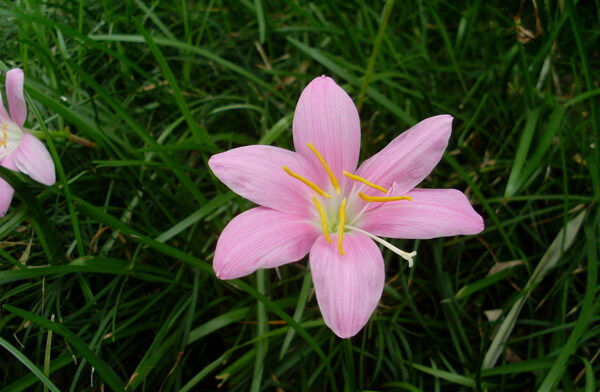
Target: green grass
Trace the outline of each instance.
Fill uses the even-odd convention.
[[[19,174],[0,170],[17,191],[10,211],[0,222],[0,385],[7,391],[95,391],[99,390],[176,391],[274,391],[496,391],[596,391],[600,372],[598,277],[600,174],[600,5],[597,0],[553,2],[518,2],[368,1],[160,1],[0,1],[0,85],[8,68],[21,67],[25,72],[29,114],[26,125],[43,137],[57,165],[57,185],[46,188]],[[434,114],[452,113],[455,127],[446,156],[421,187],[452,187],[465,191],[487,223],[481,235],[423,241],[392,241],[398,246],[419,251],[411,270],[392,253],[384,250],[387,282],[380,305],[364,330],[350,341],[341,341],[324,325],[311,287],[310,274],[305,261],[228,282],[216,279],[211,264],[216,241],[225,224],[252,204],[228,191],[210,172],[206,163],[212,154],[239,146],[260,143],[292,148],[291,119],[300,92],[310,80],[324,73],[334,78],[360,106],[363,160],[415,123]],[[521,44],[517,31],[536,31],[537,12],[543,33]],[[501,316],[488,320],[491,309]]]

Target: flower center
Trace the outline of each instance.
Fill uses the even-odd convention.
[[[21,130],[17,125],[10,121],[0,124],[0,159],[1,159],[13,152],[19,144],[22,138],[23,134]]]
[[[337,233],[337,247],[340,255],[345,255],[343,247],[343,240],[344,234],[347,229],[356,231],[364,234],[387,247],[402,257],[409,262],[409,266],[412,266],[412,259],[416,254],[416,252],[408,253],[400,250],[386,241],[352,225],[358,219],[365,209],[361,211],[350,220],[350,224],[347,224],[347,213],[346,209],[348,202],[347,197],[341,194],[341,189],[339,181],[322,155],[311,143],[307,143],[308,148],[313,152],[327,174],[335,193],[334,196],[324,190],[315,183],[284,166],[281,167],[287,174],[303,183],[312,189],[317,195],[313,196],[312,200],[318,215],[325,240],[329,243],[333,243],[329,233]],[[398,201],[405,200],[412,201],[411,196],[371,196],[359,191],[357,194],[359,198],[369,203],[373,202],[378,203]],[[387,195],[388,190],[361,177],[343,170],[343,174],[354,181],[362,183]],[[325,206],[321,201],[318,196],[324,198]]]

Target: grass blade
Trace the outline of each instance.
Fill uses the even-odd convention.
[[[84,342],[72,332],[63,326],[27,311],[15,307],[10,305],[4,305],[3,308],[8,311],[26,320],[52,331],[61,336],[73,346],[94,368],[102,378],[113,390],[120,391],[124,389],[124,383],[114,371],[111,367],[106,364],[102,359],[92,352],[86,343]]]
[[[44,387],[49,389],[54,392],[61,392],[52,381],[32,362],[15,347],[8,342],[4,339],[0,337],[0,346],[4,347],[11,354],[31,371],[44,385]]]
[[[532,289],[539,283],[543,277],[558,261],[560,257],[572,244],[582,223],[586,211],[583,211],[570,221],[558,234],[539,262],[527,283],[521,297],[514,303],[502,322],[488,350],[485,355],[482,365],[482,369],[488,369],[493,367],[500,356],[504,349],[504,345],[508,339],[515,325],[520,312]]]

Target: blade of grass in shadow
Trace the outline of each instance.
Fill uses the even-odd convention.
[[[73,198],[70,185],[64,170],[60,156],[58,153],[54,142],[36,105],[29,105],[30,110],[38,119],[44,135],[55,166],[55,169],[58,175],[58,180],[63,190],[67,203],[67,204],[72,227],[79,258],[80,257],[85,255],[84,244],[80,228],[78,217],[73,205]]]
[[[61,392],[52,381],[30,360],[15,347],[7,341],[0,337],[0,346],[4,347],[11,354],[31,371],[39,381],[43,383],[45,388],[48,388],[54,392]],[[9,389],[13,391],[15,389]]]
[[[51,371],[50,373],[50,369],[51,359],[50,361],[52,350],[52,331],[48,329],[47,333],[45,349],[44,356],[44,375],[49,378]],[[55,318],[54,315],[51,316],[51,320],[53,323]],[[47,392],[48,389],[46,385],[44,387],[44,392]]]
[[[357,87],[361,86],[360,80],[351,74],[343,67],[337,64],[318,50],[310,47],[303,43],[291,37],[287,37],[288,41],[328,69],[333,73],[341,77],[351,84]],[[386,108],[409,126],[416,124],[414,118],[401,108],[373,88],[369,87],[366,91],[367,95]]]
[[[77,203],[77,208],[83,214],[110,227],[114,230],[118,230],[123,234],[152,248],[162,253],[176,258],[214,276],[212,266],[205,262],[180,250],[152,239],[140,233],[98,208],[78,198]],[[337,391],[335,383],[335,375],[328,360],[326,355],[316,342],[305,329],[278,306],[268,299],[254,288],[241,280],[237,279],[230,282],[254,297],[264,303],[269,310],[280,317],[294,328],[298,334],[302,336],[315,351],[318,356],[322,359],[331,379],[333,389]]]
[[[73,62],[69,62],[69,66],[75,69],[80,77],[89,85],[93,88],[96,93],[112,108],[119,118],[123,120],[139,138],[143,141],[150,147],[157,147],[158,145],[155,139],[151,137],[149,133],[140,126],[137,122],[107,90],[97,82],[80,66]],[[199,203],[205,203],[206,199],[189,177],[183,170],[177,168],[177,166],[168,155],[162,152],[156,152],[156,155],[164,162],[173,168],[173,172],[182,184],[183,188],[187,190]]]
[[[134,0],[135,4],[144,11],[145,16],[150,19],[160,30],[164,35],[171,39],[175,40],[176,38],[166,25],[163,23],[153,10],[147,7],[142,1],[138,0]],[[136,23],[136,27],[140,23],[138,20],[134,20],[134,23]],[[146,17],[143,18],[145,21]],[[155,6],[153,4],[153,9]]]
[[[271,84],[260,79],[246,69],[235,64],[217,55],[206,49],[175,40],[175,41],[164,38],[155,37],[154,42],[158,45],[163,45],[185,50],[199,55],[233,72],[265,89],[270,93],[282,100],[288,104],[292,105],[293,103],[288,97],[284,95]],[[90,35],[89,38],[98,41],[106,41],[140,43],[145,43],[144,37],[139,35],[119,34],[100,34],[96,35]]]
[[[257,392],[261,389],[261,385],[264,369],[264,361],[267,354],[268,346],[268,339],[256,339],[255,347],[254,367],[251,388],[251,392]],[[256,336],[259,337],[264,336],[268,331],[268,321],[267,314],[264,303],[258,300],[257,307],[257,321]],[[265,269],[260,269],[256,271],[256,278],[257,292],[262,295],[266,295],[265,284]]]
[[[444,43],[444,45],[449,56],[455,73],[464,93],[467,94],[468,90],[460,67],[457,61],[454,49],[445,26],[446,25],[440,18],[431,1],[426,1],[430,12],[433,16],[435,20],[437,29],[438,29]]]
[[[561,255],[571,246],[582,223],[586,211],[583,211],[570,221],[566,226],[562,228],[543,256],[530,277],[521,295],[513,305],[508,313],[503,320],[486,353],[482,365],[482,370],[492,368],[504,350],[504,345],[511,334],[521,310],[529,296],[532,289],[540,282],[543,277],[558,261]]]
[[[226,326],[244,319],[247,315],[249,311],[248,307],[233,310],[218,316],[197,327],[190,331],[187,342],[189,344]]]
[[[308,269],[305,273],[301,289],[298,298],[294,313],[293,318],[296,322],[300,322],[306,305],[312,284],[312,279],[311,274]],[[286,335],[280,350],[279,359],[282,360],[289,347],[291,343],[295,333],[295,329],[290,328]]]
[[[177,344],[177,340],[180,335],[176,332],[170,333],[172,326],[179,322],[186,310],[191,299],[189,297],[182,298],[171,308],[169,313],[161,324],[159,329],[154,334],[152,342],[138,363],[135,369],[132,373],[126,387],[127,390],[135,390],[141,385],[146,382],[148,377],[161,360],[167,357]]]
[[[344,376],[345,380],[344,387],[344,391],[356,391],[356,373],[353,354],[353,350],[352,341],[349,339],[343,339],[342,345],[343,343],[344,359]]]
[[[220,207],[229,202],[237,196],[234,192],[227,192],[229,193],[222,194],[214,198],[208,203],[204,205],[196,211],[162,233],[155,238],[156,241],[165,242],[171,239],[184,231],[218,209]]]
[[[442,297],[441,304],[453,345],[454,345],[457,356],[462,363],[467,363],[471,361],[473,354],[471,347],[459,315],[459,306],[453,298],[453,291],[450,279],[450,273],[444,269],[443,256],[443,239],[436,239],[433,244],[433,250],[435,266],[435,277],[438,289]]]
[[[444,161],[450,164],[451,166],[467,184],[471,188],[477,199],[482,205],[492,221],[493,221],[495,227],[502,237],[510,252],[513,259],[518,259],[519,257],[515,249],[517,248],[513,243],[510,238],[498,216],[492,207],[490,203],[478,186],[470,177],[456,160],[456,159],[446,152],[443,156]]]
[[[531,144],[540,114],[541,108],[539,107],[526,114],[526,123],[520,139],[515,157],[513,162],[511,171],[506,185],[505,196],[508,199],[516,193],[517,189],[517,183],[522,183],[521,171],[525,163],[526,156]]]
[[[585,369],[585,381],[586,379],[585,388],[585,392],[597,392],[596,387],[596,383],[594,370],[590,361],[589,361],[585,358],[581,358],[584,363]]]
[[[37,198],[33,196],[28,188],[18,177],[13,171],[0,166],[0,178],[4,179],[24,201],[31,215],[35,231],[40,242],[48,259],[51,264],[61,264],[64,260],[64,255],[61,251],[61,243],[55,235],[56,231],[52,228],[52,224]]]
[[[28,391],[32,389],[28,389],[37,382],[40,381],[36,374],[32,372],[34,374],[29,374],[22,377],[11,384],[5,386],[0,392],[15,392]],[[50,366],[50,374],[60,369],[73,362],[73,358],[68,354],[64,354],[51,361]]]
[[[366,91],[371,79],[375,64],[378,56],[388,23],[389,18],[394,5],[395,0],[388,0],[385,4],[382,13],[379,29],[368,61],[367,68],[363,77],[363,81],[359,92],[356,105],[359,112],[361,111],[365,96]]]
[[[327,369],[331,384],[330,388],[334,391],[337,392],[337,387],[335,373],[331,367],[330,360],[314,339],[301,325],[280,308],[250,285],[243,281],[238,279],[231,281],[231,282],[249,294],[263,302],[269,310],[281,318],[290,325],[290,327],[294,328],[299,335],[303,337],[308,344],[312,347],[315,352],[321,359],[326,369]]]
[[[594,302],[598,288],[597,284],[598,272],[598,258],[597,235],[594,228],[595,224],[591,218],[584,226],[584,231],[586,240],[587,262],[587,278],[585,294],[582,302],[580,314],[570,335],[565,345],[560,351],[558,357],[544,379],[537,392],[550,392],[556,390],[556,386],[566,370],[567,362],[577,349],[582,335],[591,324],[591,320],[597,313],[600,308],[600,303]],[[566,240],[564,249],[568,248]],[[583,216],[582,212],[579,216]]]
[[[123,222],[108,214],[101,209],[88,203],[81,199],[76,199],[77,210],[81,213],[118,231],[122,234],[131,238],[162,253],[173,257],[200,269],[208,273],[213,274],[211,265],[178,249],[165,244],[140,233],[127,225]]]
[[[416,369],[422,372],[429,374],[433,376],[450,382],[455,384],[462,385],[468,387],[476,387],[476,383],[472,378],[454,373],[438,369],[433,368],[418,364],[413,363],[411,366]]]
[[[266,38],[266,22],[268,19],[266,15],[263,0],[254,0],[254,7],[258,24],[259,30],[259,42],[264,45]]]
[[[84,256],[65,265],[42,267],[29,268],[13,270],[0,271],[0,284],[30,279],[41,279],[45,277],[59,276],[80,273],[108,274],[124,276],[132,276],[138,279],[153,282],[160,282],[171,284],[175,281],[169,277],[168,273],[160,268],[149,265],[139,264],[132,265],[132,263],[121,259],[113,259],[100,256]]]
[[[152,37],[148,32],[138,21],[134,20],[134,22],[138,30],[144,38],[150,49],[171,89],[173,95],[181,112],[184,117],[193,136],[197,143],[203,144],[214,147],[214,143],[211,140],[206,130],[195,121],[183,96],[180,88],[165,58]]]
[[[3,305],[4,309],[22,318],[47,329],[51,330],[55,333],[61,336],[71,345],[91,364],[102,379],[114,390],[119,391],[123,390],[124,386],[123,382],[110,366],[90,350],[85,342],[84,342],[74,333],[58,323],[52,322],[42,317],[27,311],[15,307],[10,305]]]

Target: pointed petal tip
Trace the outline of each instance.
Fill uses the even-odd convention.
[[[305,86],[303,93],[306,92],[320,95],[325,94],[329,94],[340,93],[343,95],[348,95],[335,81],[335,80],[328,76],[324,75],[315,78]]]
[[[216,266],[213,265],[213,269],[217,278],[221,280],[227,280],[232,279],[226,275],[221,269],[217,269]]]
[[[350,339],[355,336],[361,331],[363,327],[360,328],[354,331],[350,330],[346,330],[339,328],[334,328],[332,325],[331,328],[335,335],[342,339]]]
[[[24,75],[24,73],[22,69],[18,68],[14,68],[6,72],[7,79],[9,77],[13,78],[14,77],[20,77]]]
[[[273,268],[302,259],[310,250],[318,233],[314,225],[297,216],[262,207],[257,207],[242,213],[229,222],[217,240],[213,261],[213,270],[218,278],[224,280],[234,279],[249,275],[259,269]]]
[[[29,176],[36,181],[48,186],[54,185],[56,181],[55,165],[49,152],[41,141],[29,133],[25,133],[17,150],[13,153],[16,167],[19,171]]]
[[[385,281],[385,268],[381,252],[376,244],[368,237],[359,233],[350,233],[344,237],[344,247],[345,255],[341,256],[338,252],[337,246],[329,244],[322,236],[318,238],[311,250],[309,258],[313,282],[319,307],[325,323],[338,337],[345,339],[350,338],[358,334],[367,323],[375,310],[381,298]],[[334,245],[337,239],[335,233],[332,237]]]
[[[364,229],[375,235],[393,238],[416,239],[427,239],[460,235],[475,235],[479,233],[485,228],[483,217],[474,209],[466,195],[461,191],[454,189],[434,189],[416,188],[405,194],[413,198],[411,202],[382,205],[369,211],[364,218]],[[393,185],[391,194],[395,194],[396,184]]]
[[[6,83],[5,87],[7,96],[9,112],[12,119],[18,126],[22,127],[27,117],[27,109],[23,93],[24,75],[23,71],[18,68],[9,70],[6,74]]]
[[[11,204],[13,198],[14,190],[7,182],[0,178],[0,218],[4,217],[8,210]]]
[[[336,84],[334,80],[330,77],[326,75],[322,75],[313,79],[307,86],[309,85],[316,84],[326,84],[331,83]]]

